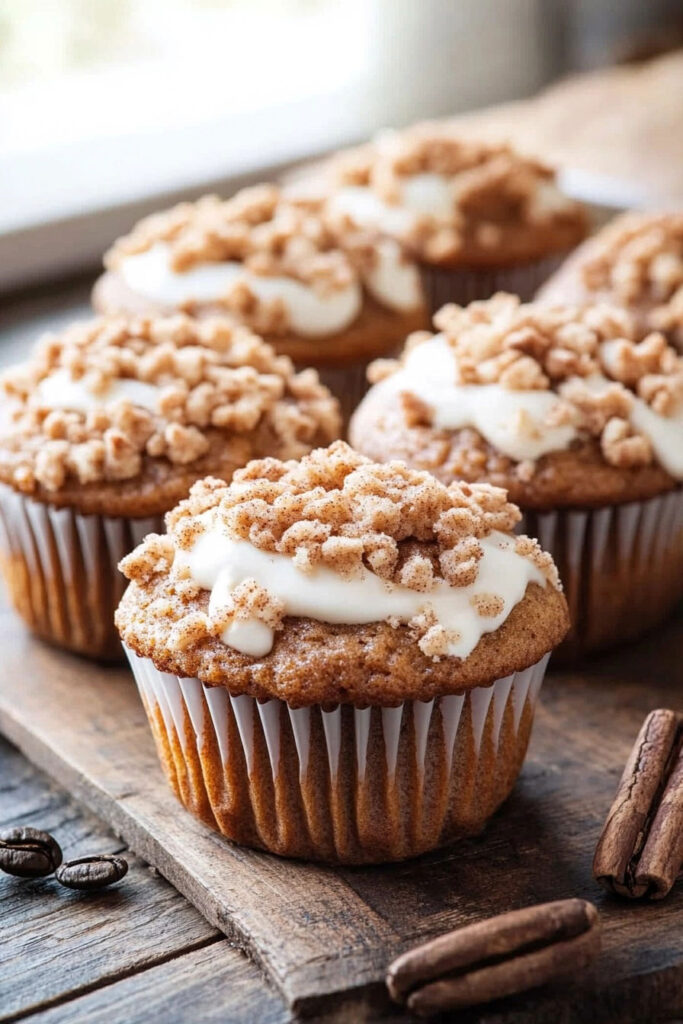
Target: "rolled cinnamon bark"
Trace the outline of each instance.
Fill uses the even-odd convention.
[[[593,866],[594,878],[605,887],[618,895],[633,898],[662,899],[671,890],[683,864],[683,718],[671,710],[657,709],[647,716],[629,757],[616,795],[597,846]]]

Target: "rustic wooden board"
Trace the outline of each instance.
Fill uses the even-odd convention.
[[[106,826],[0,737],[0,826],[42,825],[60,839],[66,859],[87,853],[125,853],[130,870],[123,885],[103,893],[74,893],[60,887],[52,879],[26,880],[0,875],[1,934],[0,949],[0,1022],[28,1020],[29,1024],[102,1020],[108,1024],[147,1024],[151,1020],[163,1020],[164,1024],[186,1024],[187,1020],[282,1023],[291,1016],[274,990],[264,985],[259,971],[154,870],[128,851]]]
[[[255,968],[224,941],[183,955],[117,982],[114,988],[102,988],[41,1014],[39,1018],[28,1018],[27,1024],[149,1024],[155,1022],[182,1024],[189,1022],[208,1024],[284,1024],[292,1019],[284,1005],[264,983],[254,984]]]
[[[180,952],[220,942],[222,937],[166,882],[152,875],[148,867],[136,857],[128,856],[129,872],[124,886],[83,898],[56,884],[53,879],[21,880],[6,876],[0,877],[1,924],[0,931],[0,1021],[14,1020],[17,1015],[58,1003],[76,993],[109,983],[118,976],[169,960]],[[40,824],[58,837],[66,859],[84,854],[121,852],[123,847],[91,813],[80,814],[65,793],[46,792],[27,771],[17,772],[12,761],[21,761],[30,774],[35,772],[15,750],[13,758],[3,757],[0,785],[0,825]],[[22,815],[18,815],[14,792],[20,790]]]
[[[388,960],[415,941],[513,907],[574,894],[594,900],[601,910],[605,947],[594,979],[577,979],[570,989],[551,991],[508,1004],[487,1020],[571,1021],[602,1020],[638,1021],[683,1014],[683,887],[680,883],[664,904],[639,906],[621,902],[600,891],[590,879],[592,852],[624,762],[644,714],[655,706],[682,707],[681,620],[644,642],[578,671],[552,674],[546,685],[529,758],[515,793],[482,836],[413,862],[380,868],[329,869],[287,861],[231,845],[195,821],[178,806],[162,779],[137,693],[127,669],[105,669],[52,650],[29,637],[10,611],[0,611],[0,727],[25,753],[91,807],[142,857],[157,867],[203,914],[258,962],[297,1012],[310,1013],[347,1004],[353,1014],[387,1005],[381,980]]]

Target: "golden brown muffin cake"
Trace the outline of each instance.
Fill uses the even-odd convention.
[[[361,452],[380,460],[400,458],[448,483],[453,480],[486,481],[505,488],[524,513],[524,526],[553,554],[565,585],[574,629],[564,653],[590,650],[638,635],[663,618],[683,594],[683,361],[662,335],[654,332],[639,342],[636,325],[626,311],[606,306],[588,307],[524,305],[514,296],[500,294],[487,302],[445,307],[434,319],[440,334],[417,333],[408,343],[400,361],[382,361],[370,368],[375,383],[352,419],[349,437]]]
[[[676,347],[683,351],[683,212],[666,213],[628,213],[614,219],[608,226],[581,245],[540,290],[538,299],[549,304],[560,302],[591,303],[606,301],[626,308],[635,318],[638,330],[643,334],[653,331],[662,331]]]
[[[279,356],[246,328],[231,326],[222,318],[195,322],[183,314],[167,318],[100,318],[44,337],[27,362],[6,372],[3,379],[9,423],[0,441],[0,515],[5,528],[2,549],[3,572],[14,605],[35,632],[60,645],[91,656],[114,657],[120,650],[112,615],[123,588],[116,564],[149,530],[159,530],[163,514],[185,496],[195,481],[209,472],[228,478],[255,456],[296,457],[339,435],[339,406],[312,370],[296,374],[288,357]]]
[[[581,207],[558,191],[553,170],[505,145],[468,140],[445,125],[428,123],[380,136],[375,142],[337,156],[326,171],[333,190],[327,204],[330,223],[344,245],[363,238],[367,243],[382,236],[398,240],[421,269],[428,305],[433,312],[446,302],[486,298],[503,287],[528,299],[559,262],[586,235],[587,221]]]
[[[289,355],[299,367],[315,366],[324,381],[338,396],[349,414],[366,388],[365,369],[369,360],[395,350],[407,331],[426,325],[419,275],[396,244],[354,246],[353,251],[341,249],[322,217],[318,199],[287,196],[272,184],[243,190],[227,201],[209,195],[194,203],[185,203],[142,220],[127,237],[119,239],[105,257],[106,272],[94,287],[93,304],[101,312],[166,312],[181,310],[197,316],[222,314],[257,331],[281,354]]]
[[[375,464],[340,442],[296,461],[259,460],[236,472],[230,485],[211,477],[193,486],[189,498],[167,515],[167,535],[150,537],[120,564],[130,583],[115,617],[145,704],[164,769],[177,795],[190,811],[233,840],[286,855],[350,863],[402,859],[480,829],[511,789],[526,751],[536,695],[548,656],[569,628],[567,610],[552,559],[531,539],[511,533],[521,514],[501,490],[488,485],[444,484],[401,463]]]

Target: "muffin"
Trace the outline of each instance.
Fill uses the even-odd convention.
[[[532,540],[511,534],[520,514],[501,490],[487,485],[444,484],[401,463],[374,464],[340,442],[296,461],[257,460],[235,473],[231,484],[209,478],[193,486],[189,498],[167,515],[167,535],[149,537],[120,564],[130,582],[115,617],[140,690],[164,770],[179,799],[190,812],[234,841],[284,855],[331,862],[360,863],[403,859],[480,830],[511,789],[525,755],[537,695],[549,654],[567,631],[567,609],[551,558]]]
[[[582,207],[559,192],[553,171],[535,159],[522,156],[506,145],[466,139],[444,125],[421,124],[400,132],[385,133],[373,143],[339,155],[328,170],[331,194],[327,203],[327,218],[340,239],[388,237],[400,242],[420,268],[427,303],[432,313],[449,300],[465,304],[505,288],[527,300],[586,234],[587,222]]]
[[[281,354],[289,356],[299,368],[313,365],[350,414],[366,389],[366,366],[371,359],[396,350],[406,332],[426,325],[419,275],[396,244],[376,248],[355,246],[353,252],[344,252],[335,241],[320,212],[320,201],[312,197],[288,197],[273,185],[245,189],[227,201],[209,195],[194,203],[185,203],[141,221],[129,235],[117,241],[105,257],[106,272],[95,285],[92,304],[102,313],[184,311],[197,316],[223,314],[255,330]]]
[[[666,213],[628,213],[616,218],[605,228],[580,246],[547,282],[539,292],[538,300],[551,304],[559,302],[590,303],[605,301],[622,306],[632,313],[641,334],[661,330],[679,350],[683,350],[683,212]]]
[[[661,334],[652,333],[638,343],[636,326],[626,311],[606,306],[582,307],[521,304],[517,297],[500,294],[488,301],[444,308],[434,319],[439,335],[419,334],[411,338],[401,359],[372,366],[374,384],[352,420],[349,436],[360,451],[378,460],[401,458],[417,469],[428,470],[445,483],[460,479],[503,486],[525,514],[521,525],[553,555],[565,587],[573,628],[563,653],[573,656],[637,636],[663,619],[683,594],[683,362]]]
[[[247,329],[208,319],[197,324],[184,315],[166,318],[101,318],[43,338],[27,362],[3,376],[7,423],[0,441],[0,562],[11,601],[32,630],[50,642],[79,653],[106,659],[122,655],[112,616],[125,585],[116,565],[148,532],[162,529],[162,515],[186,495],[194,481],[210,472],[228,478],[255,456],[296,457],[339,436],[339,407],[312,369],[296,375],[289,359],[279,356]]]

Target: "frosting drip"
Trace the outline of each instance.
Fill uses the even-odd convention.
[[[475,584],[455,588],[440,579],[428,590],[423,592],[386,581],[364,567],[355,575],[347,577],[323,566],[308,572],[302,572],[288,556],[262,550],[246,541],[230,538],[216,520],[213,510],[200,516],[206,528],[190,549],[176,551],[175,566],[187,569],[194,582],[210,592],[209,614],[214,615],[229,603],[232,591],[246,580],[254,581],[284,605],[284,614],[339,624],[365,624],[390,619],[408,623],[424,612],[432,613],[449,636],[448,656],[467,658],[484,634],[497,630],[524,595],[530,581],[545,586],[546,580],[542,572],[532,561],[515,551],[515,538],[496,530],[480,541],[483,551]],[[222,642],[251,657],[263,657],[270,651],[274,640],[274,630],[257,618],[247,620],[233,619],[221,634]],[[477,610],[477,600],[490,598],[493,593],[497,598],[498,613],[484,616]]]
[[[562,399],[552,389],[515,390],[496,384],[458,385],[456,360],[452,348],[443,335],[437,335],[409,352],[401,369],[375,386],[392,394],[404,391],[414,394],[431,409],[433,425],[438,429],[455,430],[470,427],[476,429],[493,447],[516,461],[535,460],[550,452],[567,449],[579,433],[571,423],[553,427],[547,420]],[[638,396],[631,395],[630,424],[649,440],[656,457],[664,469],[676,479],[683,479],[683,406],[670,416],[660,415]],[[586,378],[569,378],[568,383],[577,380],[596,394],[613,383],[599,373]]]
[[[375,247],[375,263],[364,277],[366,287],[376,300],[387,307],[403,312],[407,312],[418,308],[422,305],[423,299],[419,272],[416,265],[405,258],[400,246],[396,241],[387,238],[379,240]]]
[[[182,271],[173,270],[170,261],[170,251],[167,244],[158,242],[146,251],[126,256],[121,262],[118,270],[127,286],[136,293],[167,307],[181,306],[190,302],[217,302],[238,282],[244,282],[257,299],[265,303],[283,302],[291,329],[303,335],[322,336],[336,333],[348,327],[358,316],[362,303],[362,290],[356,281],[323,293],[293,278],[253,274],[239,262],[201,263]]]

